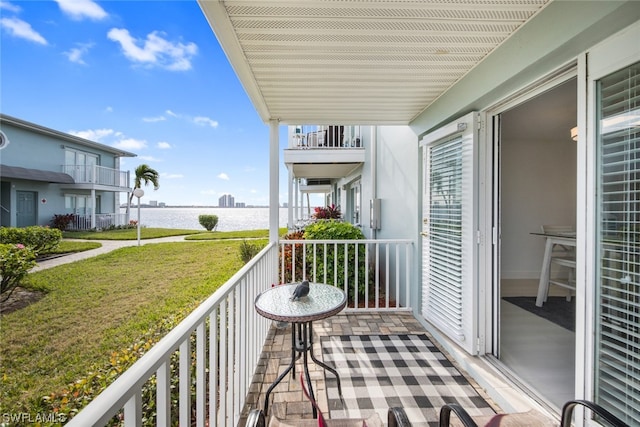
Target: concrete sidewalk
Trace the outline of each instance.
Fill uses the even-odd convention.
[[[61,265],[89,258],[112,251],[119,248],[133,246],[137,246],[137,240],[96,240],[74,239],[64,239],[68,241],[98,242],[103,245],[98,248],[86,251],[74,253],[67,255],[63,255],[59,257],[45,260],[39,262],[30,272],[35,272]],[[156,243],[175,242],[187,242],[184,236],[171,236],[169,237],[150,239],[145,239],[140,241],[141,245]]]

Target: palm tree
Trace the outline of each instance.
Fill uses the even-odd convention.
[[[142,184],[147,185],[151,182],[154,186],[154,190],[159,189],[159,173],[154,169],[150,167],[146,164],[140,164],[135,170],[135,174],[134,185],[133,190],[141,188]],[[134,195],[132,190],[130,194],[129,202],[127,206],[127,219],[129,215],[129,206],[131,205]]]

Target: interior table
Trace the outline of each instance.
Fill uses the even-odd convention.
[[[258,295],[255,300],[255,309],[261,315],[269,319],[291,323],[292,335],[291,361],[289,366],[269,387],[265,396],[264,413],[267,414],[270,394],[273,390],[291,370],[295,377],[295,363],[302,355],[303,359],[303,368],[310,396],[315,401],[315,397],[308,369],[308,354],[316,364],[329,371],[336,377],[340,396],[342,396],[340,379],[336,370],[316,358],[313,352],[313,337],[312,322],[330,317],[340,312],[346,305],[346,293],[335,286],[319,283],[310,283],[309,294],[305,297],[291,301],[291,296],[298,283],[275,286]],[[313,407],[313,417],[317,418],[317,411]]]
[[[541,236],[546,238],[545,249],[542,265],[536,302],[536,306],[542,307],[545,300],[549,285],[551,257],[553,250],[553,246],[557,244],[560,245],[576,247],[576,236],[575,232],[565,232],[561,233],[557,233],[530,233],[533,235]]]

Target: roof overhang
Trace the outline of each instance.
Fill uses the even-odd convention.
[[[23,180],[67,184],[73,184],[74,182],[73,178],[69,175],[64,173],[45,170],[27,168],[3,165],[0,165],[0,177],[2,178]]]
[[[258,113],[263,121],[278,120],[283,124],[408,124],[457,81],[471,70],[552,0],[460,0],[388,1],[338,0],[332,1],[296,0],[198,0],[201,8]]]

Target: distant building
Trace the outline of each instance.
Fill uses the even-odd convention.
[[[158,206],[163,208],[166,207],[166,203],[164,202],[160,202],[158,205]]]
[[[235,200],[233,196],[229,194],[226,194],[219,198],[219,207],[235,207]]]
[[[158,206],[158,201],[154,200],[150,200],[149,202],[149,206],[156,207]]]
[[[235,205],[236,208],[244,208],[246,207],[246,203],[242,202],[236,202]]]

